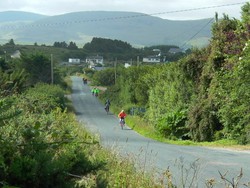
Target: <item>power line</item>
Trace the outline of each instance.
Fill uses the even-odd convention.
[[[185,12],[194,11],[208,9],[218,8],[231,6],[243,4],[247,3],[249,1],[244,1],[246,2],[234,3],[230,4],[218,5],[213,6],[201,7],[189,9],[177,10],[173,11],[161,12],[157,13],[149,14],[150,16],[164,14],[176,13],[181,12]]]
[[[215,19],[213,18],[211,19],[198,31],[191,37],[190,36],[190,40],[189,38],[183,45],[182,44],[180,48],[182,48],[186,45],[188,45],[186,44],[190,41],[197,35],[209,24]]]
[[[139,17],[152,16],[166,14],[178,13],[183,12],[187,12],[201,10],[225,7],[238,5],[247,3],[247,1],[243,2],[229,4],[219,5],[213,6],[201,7],[189,9],[175,10],[173,11],[161,12],[149,14],[139,14],[126,16],[114,17],[103,18],[84,20],[77,20],[61,22],[49,23],[40,24],[36,24],[17,26],[4,26],[0,27],[2,29],[8,29],[23,28],[42,27],[54,26],[63,25],[77,24],[91,22],[99,22],[115,20],[126,19],[137,18]]]

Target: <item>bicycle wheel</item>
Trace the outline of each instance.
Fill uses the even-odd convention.
[[[122,120],[121,119],[120,124],[122,130],[124,128],[124,124],[125,124],[124,120]]]
[[[105,106],[105,108],[104,108],[108,115],[109,111],[109,106]]]

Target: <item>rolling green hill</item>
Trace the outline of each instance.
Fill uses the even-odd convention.
[[[13,11],[6,11],[4,12],[0,12],[0,23],[4,22],[8,22],[25,21],[34,21],[45,18],[46,16],[47,18],[47,16],[39,14],[27,12]]]
[[[56,41],[73,41],[80,46],[82,46],[87,42],[91,41],[92,37],[98,37],[122,40],[136,46],[167,45],[176,45],[181,46],[184,44],[194,44],[197,46],[205,45],[211,36],[210,29],[212,23],[209,23],[210,19],[183,21],[176,21],[168,20],[144,14],[132,12],[93,11],[86,11],[84,12],[77,12],[54,16],[45,16],[35,20],[27,22],[19,21],[8,21],[9,26],[4,20],[0,21],[0,28],[2,27],[1,31],[0,42],[12,38],[19,43],[32,43],[36,42],[42,44],[52,44]]]

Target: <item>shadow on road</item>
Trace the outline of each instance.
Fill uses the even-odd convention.
[[[123,130],[128,131],[134,130],[128,127],[124,127]]]
[[[106,115],[114,115],[114,114],[110,112]]]
[[[80,112],[75,111],[75,114],[78,115],[84,115],[82,114],[84,113]]]

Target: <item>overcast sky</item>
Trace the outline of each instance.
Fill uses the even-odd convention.
[[[148,14],[166,19],[175,20],[190,20],[197,19],[210,18],[214,17],[216,11],[218,12],[220,18],[224,13],[231,17],[240,19],[241,13],[241,7],[248,1],[240,0],[0,0],[0,12],[13,10],[18,11],[23,11],[37,13],[47,15],[58,15],[67,13],[71,12],[86,11],[123,11],[136,12]]]

